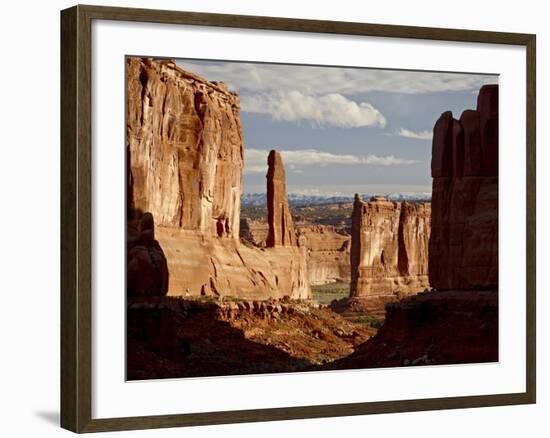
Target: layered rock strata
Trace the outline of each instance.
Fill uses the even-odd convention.
[[[296,237],[306,249],[307,255],[307,263],[308,281],[310,285],[319,285],[338,282],[349,282],[350,276],[350,250],[351,236],[346,232],[331,225],[324,225],[304,223],[297,223],[295,227]],[[268,232],[268,222],[264,220],[241,219],[240,235],[243,240],[261,248],[265,248]]]
[[[431,225],[431,203],[392,202],[382,197],[376,196],[366,203],[356,194],[352,219],[352,234],[350,259],[351,275],[350,298],[370,298],[415,293],[419,292],[429,287],[428,274],[428,247]]]
[[[222,83],[210,82],[180,68],[173,62],[139,58],[127,58],[127,138],[128,180],[128,228],[132,228],[145,212],[151,212],[157,225],[156,238],[163,249],[168,263],[169,276],[168,295],[230,295],[258,299],[274,297],[310,298],[304,249],[298,247],[296,241],[285,240],[284,244],[264,250],[242,246],[239,239],[240,206],[244,147],[240,120],[239,97]],[[281,172],[274,172],[273,179],[280,183]],[[273,219],[274,230],[282,225]],[[280,194],[275,200],[279,203],[284,202]]]
[[[477,109],[464,111],[459,120],[454,119],[451,112],[444,112],[435,124],[432,151],[432,172],[433,182],[432,205],[432,236],[430,242],[429,276],[431,285],[438,289],[463,289],[496,288],[498,284],[498,85],[486,85],[481,88],[477,100]]]
[[[200,231],[204,236],[217,236],[219,232],[218,222],[223,224],[223,234],[238,239],[240,199],[242,186],[243,151],[244,147],[240,119],[240,105],[238,95],[228,91],[225,84],[209,82],[178,67],[173,62],[136,58],[127,58],[127,142],[130,177],[128,198],[132,209],[138,212],[151,212],[158,226]]]

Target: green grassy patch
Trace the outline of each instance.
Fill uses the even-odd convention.
[[[346,318],[348,321],[357,324],[365,325],[374,328],[378,329],[383,325],[383,321],[371,315],[357,315],[359,316],[354,316]]]
[[[334,299],[339,300],[349,296],[349,283],[339,282],[341,283],[332,283],[321,285],[311,286],[313,299],[321,303],[326,305],[330,304]]]

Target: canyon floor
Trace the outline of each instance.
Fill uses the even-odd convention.
[[[206,298],[189,299],[168,297],[149,297],[133,298],[128,301],[127,376],[129,380],[332,370],[355,368],[369,368],[490,362],[498,360],[498,293],[494,290],[474,291],[443,291],[422,293],[388,305],[385,322],[368,315],[349,315],[345,317],[314,301],[271,300],[265,301],[217,300]]]
[[[144,297],[129,299],[127,318],[128,331],[127,362],[128,380],[159,378],[291,372],[310,370],[350,355],[358,347],[376,334],[377,329],[368,324],[350,322],[324,306],[313,302],[281,301],[225,301],[206,299],[186,299],[166,297]]]

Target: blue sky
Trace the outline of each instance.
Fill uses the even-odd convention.
[[[450,73],[373,69],[187,60],[179,59],[177,65],[211,81],[222,81],[228,84],[230,90],[238,92],[241,99],[241,114],[245,143],[244,193],[264,193],[267,155],[270,149],[281,150],[285,162],[288,192],[304,194],[352,195],[356,192],[374,194],[405,193],[412,194],[431,193],[430,163],[432,127],[441,113],[450,109],[457,119],[464,109],[475,109],[478,89],[484,84],[498,82],[498,77],[478,74]]]

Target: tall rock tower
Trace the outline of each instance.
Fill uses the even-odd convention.
[[[459,120],[454,119],[450,111],[443,113],[434,126],[431,167],[433,180],[432,201],[432,229],[429,250],[429,270],[430,284],[437,289],[492,289],[498,287],[498,85],[485,85],[480,90],[477,102],[477,109],[464,111]]]
[[[267,247],[290,246],[297,246],[297,240],[292,218],[289,208],[286,187],[286,179],[284,165],[280,153],[272,149],[268,156],[267,191],[267,199],[268,219],[269,229],[266,243]]]

